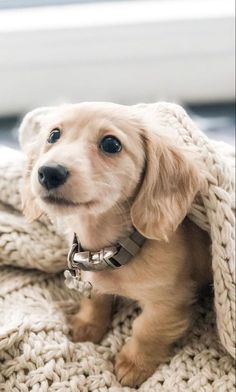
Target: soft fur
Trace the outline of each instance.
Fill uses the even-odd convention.
[[[61,227],[71,241],[73,231],[77,233],[84,249],[97,250],[115,243],[119,238],[127,236],[134,225],[147,239],[139,254],[126,265],[116,270],[108,270],[100,272],[84,272],[85,279],[92,282],[94,289],[93,299],[82,301],[79,313],[70,319],[74,340],[99,342],[105,334],[111,320],[112,295],[121,295],[138,301],[142,309],[142,314],[134,321],[132,337],[125,345],[116,359],[115,369],[117,377],[122,385],[137,386],[153,373],[157,366],[168,358],[172,344],[186,332],[191,322],[191,305],[196,297],[197,290],[208,284],[211,279],[210,256],[210,241],[208,235],[188,220],[186,216],[194,199],[204,185],[204,175],[195,157],[172,143],[167,137],[163,136],[158,125],[153,129],[143,121],[141,113],[137,106],[130,107],[106,103],[84,103],[53,108],[38,109],[26,115],[20,130],[21,144],[28,158],[25,175],[25,189],[23,193],[24,210],[29,219],[34,219],[44,212]],[[66,167],[70,175],[64,185],[48,192],[38,182],[38,168],[49,162],[55,162]],[[105,135],[115,135],[122,142],[123,148],[121,152],[115,155],[109,156],[101,152],[98,147],[99,140]],[[56,143],[51,145],[46,142],[49,134],[53,128],[60,128],[62,135]],[[46,202],[47,195],[51,195],[51,202]]]

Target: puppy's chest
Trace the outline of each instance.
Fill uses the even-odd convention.
[[[119,271],[104,271],[102,272],[83,272],[82,276],[83,280],[91,282],[93,289],[97,292],[104,294],[109,294],[125,296],[129,296],[130,290],[133,283],[128,284],[128,280],[124,274]]]
[[[86,280],[91,282],[95,291],[104,294],[110,294],[123,296],[131,298],[137,300],[139,300],[144,291],[147,295],[150,290],[153,290],[153,286],[159,283],[153,281],[153,271],[149,270],[144,271],[143,265],[136,260],[131,264],[116,270],[111,270],[99,272],[83,272],[82,276],[83,280]]]
[[[158,295],[162,293],[164,288],[172,284],[180,267],[176,269],[171,261],[172,257],[170,255],[166,257],[167,252],[162,252],[160,248],[153,242],[148,240],[144,245],[138,255],[137,255],[126,265],[114,270],[107,270],[99,272],[82,272],[82,279],[85,281],[89,281],[92,283],[94,290],[100,293],[118,295],[128,297],[132,299],[140,301],[144,298],[148,298],[153,296],[153,294]]]

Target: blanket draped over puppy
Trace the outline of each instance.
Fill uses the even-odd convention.
[[[110,329],[99,346],[92,343],[72,343],[69,338],[66,316],[77,310],[80,296],[76,292],[65,287],[62,271],[66,268],[66,255],[68,246],[45,217],[31,224],[27,223],[21,213],[20,188],[24,158],[20,156],[10,162],[0,157],[0,391],[41,392],[45,391],[70,392],[85,391],[116,392],[133,390],[119,386],[113,371],[113,359],[131,333],[132,323],[138,312],[137,306],[127,301],[120,301]],[[177,143],[192,148],[199,153],[208,170],[208,185],[201,202],[192,206],[189,216],[194,222],[210,233],[212,240],[212,266],[214,278],[214,300],[205,298],[194,305],[194,321],[192,329],[173,349],[173,355],[168,363],[159,366],[155,373],[140,387],[138,391],[233,391],[235,386],[234,364],[235,344],[235,279],[234,256],[235,239],[234,212],[234,153],[231,147],[225,144],[209,140],[193,123],[182,108],[174,104],[159,103],[148,105],[137,105],[148,121],[157,121],[167,133],[175,131]]]

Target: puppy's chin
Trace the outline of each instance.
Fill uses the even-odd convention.
[[[47,214],[52,217],[55,216],[62,216],[74,214],[84,212],[82,211],[87,212],[91,210],[96,204],[96,202],[82,202],[80,203],[71,201],[71,200],[60,197],[56,197],[49,195],[45,195],[47,196],[41,196],[37,198],[38,203],[41,209]]]
[[[41,199],[45,204],[49,205],[67,207],[79,207],[82,203],[78,203],[70,200],[63,197],[60,197],[48,194],[49,195],[42,196]],[[90,204],[88,203],[83,203],[85,204]]]

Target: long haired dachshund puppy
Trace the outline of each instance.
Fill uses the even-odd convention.
[[[175,145],[158,131],[158,123],[155,130],[143,122],[137,106],[130,107],[107,103],[82,103],[52,108],[37,109],[29,113],[23,121],[20,131],[21,144],[27,157],[23,194],[24,210],[27,217],[32,220],[44,212],[57,223],[70,239],[75,232],[84,251],[97,252],[123,243],[123,255],[118,262],[111,259],[116,269],[108,265],[100,270],[82,271],[83,278],[93,284],[93,298],[82,300],[80,310],[71,320],[74,341],[91,341],[97,343],[102,339],[110,324],[113,295],[119,295],[138,301],[142,311],[133,324],[132,336],[124,346],[116,358],[115,371],[121,385],[138,386],[154,372],[158,365],[168,358],[172,344],[184,335],[191,322],[191,306],[198,290],[211,281],[210,242],[208,235],[186,218],[192,202],[203,186],[204,180],[203,172],[194,157]],[[135,241],[135,234],[142,242]],[[128,262],[124,256],[129,255]]]

